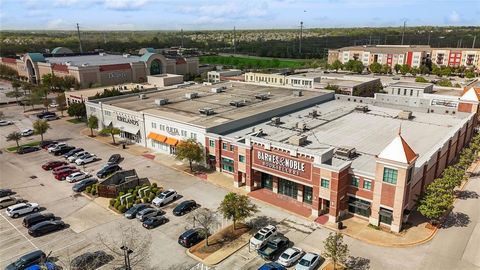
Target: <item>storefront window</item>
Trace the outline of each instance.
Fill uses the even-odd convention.
[[[393,214],[391,210],[383,208],[380,208],[379,214],[380,218],[380,222],[386,224],[391,225],[393,218]]]
[[[223,158],[221,159],[222,165],[222,170],[227,171],[233,173],[234,171],[234,164],[233,160],[225,158]]]
[[[266,188],[270,190],[274,189],[273,188],[273,183],[272,176],[268,174],[264,173],[262,173],[261,176],[261,184],[262,188]]]
[[[305,203],[312,204],[313,192],[313,188],[308,186],[304,186],[303,197],[304,204]]]
[[[321,181],[321,187],[325,188],[329,188],[329,180],[327,179],[322,178]]]
[[[284,179],[279,178],[278,185],[278,193],[291,197],[295,199],[297,198],[298,193],[297,188],[297,184],[294,182],[289,181]]]
[[[386,168],[384,168],[383,179],[384,182],[392,184],[396,184],[397,182],[397,177],[398,171],[394,169]]]
[[[187,137],[187,131],[183,130],[181,130],[181,136],[183,137]]]
[[[348,211],[352,213],[360,215],[365,217],[369,217],[370,215],[371,210],[371,206],[370,202],[357,198],[353,197],[349,197],[348,206]]]

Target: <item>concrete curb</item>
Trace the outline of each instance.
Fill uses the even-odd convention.
[[[196,256],[189,251],[189,249],[186,250],[186,254],[192,258],[200,262],[205,265],[210,266],[214,266],[220,263],[237,252],[239,250],[248,245],[248,241],[247,243],[241,245],[230,252],[225,256],[223,256],[219,259],[213,262],[207,262],[208,257],[204,259],[202,259]],[[221,252],[220,250],[216,252]],[[210,254],[209,258],[211,256]]]

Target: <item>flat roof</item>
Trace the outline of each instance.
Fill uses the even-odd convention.
[[[101,100],[94,100],[93,102],[101,101],[106,104],[133,111],[140,112],[195,125],[207,128],[221,125],[232,121],[254,116],[283,107],[318,98],[330,93],[326,91],[314,91],[302,90],[303,96],[294,96],[292,92],[300,90],[296,89],[258,85],[236,82],[225,82],[212,85],[207,85],[197,84],[185,87],[177,88],[171,87],[167,89],[145,92],[147,99],[139,99],[138,95]],[[207,116],[199,112],[199,109],[210,108],[214,110],[215,114]],[[168,99],[168,104],[160,106],[155,104],[155,99]],[[200,97],[193,99],[187,99],[185,94],[197,92]],[[237,107],[230,105],[231,101],[245,102],[243,107]],[[220,88],[225,87],[224,91],[220,93],[212,93],[211,88]],[[268,100],[261,100],[254,97],[259,94],[264,94],[268,96]]]
[[[464,93],[463,88],[444,88],[446,87],[439,88],[434,86],[433,90],[431,94],[442,95],[448,96],[452,96],[461,97],[463,94]]]
[[[140,56],[132,55],[125,57],[122,55],[102,54],[104,55],[97,54],[92,55],[79,55],[69,56],[47,57],[45,58],[48,63],[65,64],[69,61],[71,66],[81,66],[87,64],[90,66],[108,65],[115,64],[121,64],[128,63],[139,62],[141,57]]]
[[[428,83],[420,83],[414,82],[403,81],[399,82],[396,82],[389,85],[388,87],[393,87],[391,86],[398,87],[409,87],[420,88],[424,89],[424,88],[432,86],[434,84]]]
[[[262,128],[264,135],[260,138],[287,144],[289,138],[295,135],[307,135],[307,144],[303,148],[321,153],[328,147],[354,147],[360,155],[352,160],[352,167],[355,171],[371,175],[375,173],[375,158],[396,136],[401,125],[401,133],[404,139],[419,156],[417,164],[421,164],[429,159],[432,151],[437,146],[444,143],[447,137],[467,120],[470,114],[466,113],[458,113],[454,115],[445,115],[429,113],[413,112],[414,119],[410,120],[401,120],[396,117],[401,110],[368,105],[369,111],[365,113],[354,109],[360,104],[346,101],[333,100],[283,116],[281,116],[281,125],[274,125],[269,121],[255,126],[257,131]],[[252,134],[252,126],[224,135],[228,137],[237,140]],[[301,131],[295,127],[298,122],[306,123],[307,131]],[[314,118],[308,115],[315,109],[320,115]]]

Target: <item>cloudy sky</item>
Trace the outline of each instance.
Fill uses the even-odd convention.
[[[149,0],[0,0],[0,29],[74,29],[77,21],[84,30],[144,30],[215,29],[230,29],[235,26],[240,29],[283,28],[296,28],[302,20],[307,28],[328,27],[399,26],[406,20],[408,25],[461,25],[480,26],[480,0],[268,0]]]

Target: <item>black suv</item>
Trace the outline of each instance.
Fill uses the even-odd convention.
[[[97,173],[97,177],[99,178],[103,178],[117,171],[122,170],[122,168],[116,164],[111,164],[113,165],[108,165],[102,169],[98,172]]]
[[[17,149],[17,153],[19,154],[23,154],[33,152],[40,150],[40,148],[35,146],[21,146],[21,147]]]
[[[19,270],[24,269],[35,264],[37,264],[42,261],[46,259],[46,255],[43,251],[39,250],[37,250],[30,253],[26,254],[21,257],[16,261],[12,263],[5,268],[7,270]]]
[[[44,111],[40,113],[39,112],[36,116],[38,117],[36,118],[42,119],[46,116],[50,115],[51,116],[55,116],[57,115],[53,112]]]
[[[175,216],[179,216],[184,215],[184,214],[189,212],[197,207],[197,203],[193,200],[186,200],[188,201],[184,201],[178,205],[173,209],[173,213]]]
[[[22,225],[27,228],[28,228],[38,223],[45,221],[51,221],[55,220],[55,218],[54,214],[50,213],[42,212],[41,213],[37,213],[31,214],[27,216],[23,219]]]
[[[52,153],[56,156],[62,155],[76,148],[72,146],[64,146],[52,151]]]
[[[183,246],[187,248],[188,248],[198,243],[204,239],[205,239],[205,235],[201,233],[202,228],[197,228],[193,229],[190,229],[181,234],[178,239],[178,243]]]

